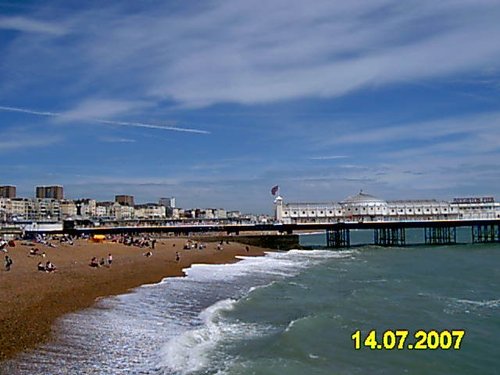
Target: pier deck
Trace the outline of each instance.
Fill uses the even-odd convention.
[[[170,233],[180,235],[187,235],[191,233],[224,233],[228,235],[244,233],[266,234],[273,233],[279,234],[283,233],[290,234],[302,231],[325,231],[328,247],[337,248],[350,247],[350,230],[373,230],[373,242],[366,244],[374,244],[382,246],[402,246],[406,244],[405,233],[406,229],[417,228],[423,229],[423,243],[432,245],[451,244],[456,243],[456,229],[467,227],[471,229],[472,243],[495,242],[500,242],[500,219],[468,219],[464,220],[387,221],[344,222],[324,223],[295,223],[291,224],[277,223],[267,223],[259,224],[245,223],[183,224],[177,223],[169,225],[162,222],[156,225],[150,222],[145,225],[112,225],[91,226],[65,225],[61,233],[77,235],[86,234],[90,235],[99,234]],[[42,230],[35,233],[42,233]]]

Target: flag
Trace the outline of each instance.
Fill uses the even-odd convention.
[[[279,186],[277,185],[273,187],[272,186],[271,193],[272,195],[276,195],[279,189]]]

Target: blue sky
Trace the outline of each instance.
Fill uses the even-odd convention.
[[[481,0],[405,1],[394,0],[316,1],[283,0],[223,1],[0,1],[0,184],[16,184],[19,196],[33,196],[35,184],[63,184],[67,198],[88,197],[111,201],[115,194],[134,194],[138,202],[155,201],[164,196],[176,196],[181,207],[222,207],[256,213],[272,211],[271,186],[278,184],[286,201],[338,201],[362,189],[385,199],[420,198],[450,199],[456,196],[500,195],[500,1]]]

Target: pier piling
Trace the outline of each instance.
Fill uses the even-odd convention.
[[[343,228],[337,228],[333,229],[327,229],[326,233],[327,245],[328,248],[341,248],[350,246],[350,234],[349,229]]]
[[[440,245],[452,244],[456,244],[456,227],[424,227],[425,237],[425,244]]]
[[[378,228],[374,230],[374,244],[380,246],[404,246],[406,242],[405,232],[405,228],[401,227],[395,228]]]
[[[484,225],[481,224],[477,225],[472,225],[472,243],[487,243],[500,242],[500,225],[496,225],[492,224]]]

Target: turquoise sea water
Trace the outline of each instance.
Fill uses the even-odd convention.
[[[133,293],[103,300],[94,308],[70,315],[59,321],[55,342],[0,366],[0,373],[19,374],[500,374],[500,245],[458,245],[434,247],[382,248],[368,246],[344,251],[314,250],[273,253],[257,258],[245,258],[239,263],[228,265],[197,265],[187,271],[188,277],[166,279],[163,283],[138,288]],[[419,329],[428,330],[465,329],[461,350],[354,350],[351,334],[358,329],[365,333],[374,328],[380,336],[385,330],[407,329],[412,333]]]

